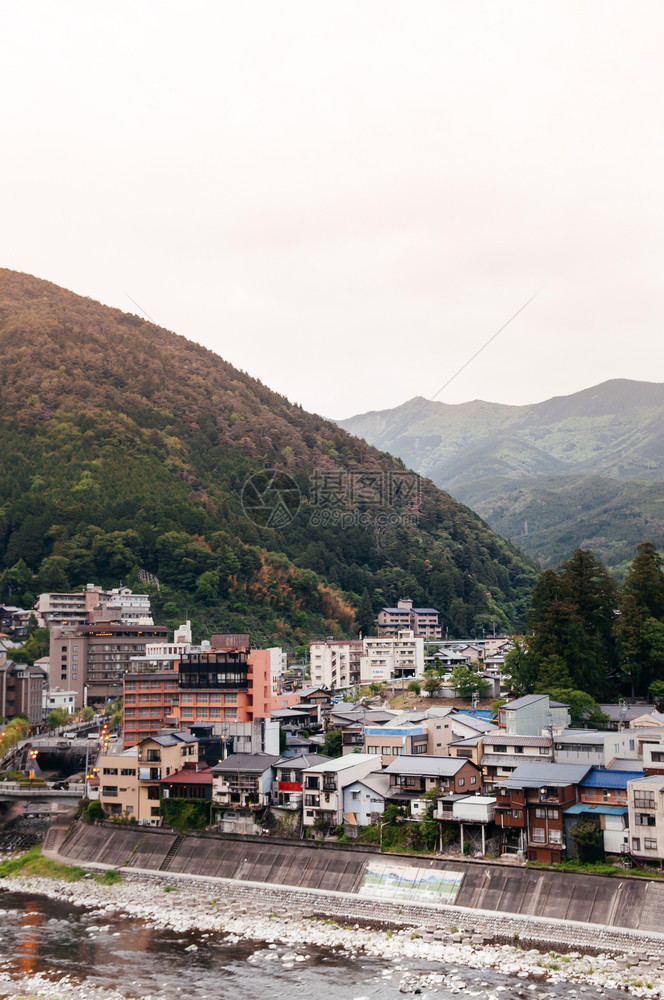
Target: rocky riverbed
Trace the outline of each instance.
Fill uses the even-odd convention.
[[[566,995],[614,996],[617,990],[633,996],[664,997],[664,964],[661,953],[649,952],[637,940],[630,954],[588,954],[572,950],[563,954],[488,941],[479,933],[464,935],[463,929],[435,927],[435,913],[425,926],[379,927],[381,904],[376,903],[376,926],[344,923],[343,918],[326,919],[294,904],[287,892],[272,891],[251,897],[229,883],[191,882],[162,878],[133,878],[114,885],[102,885],[89,878],[72,884],[44,878],[20,876],[0,881],[0,887],[15,893],[39,894],[78,907],[92,908],[93,924],[87,929],[92,935],[118,914],[139,920],[142,926],[193,935],[185,950],[194,951],[216,937],[223,936],[226,943],[251,941],[263,943],[285,971],[307,961],[307,949],[332,949],[351,958],[367,956],[384,961],[387,976],[404,967],[399,985],[401,993],[454,994],[467,991],[467,970],[495,970],[514,979],[515,995],[537,997],[560,996],[560,987],[567,983]],[[60,981],[57,985],[57,996],[76,998],[83,996],[75,985]],[[413,962],[434,963],[426,972],[412,971]],[[38,980],[30,985],[36,994],[47,995]],[[506,986],[494,987],[497,1000]]]

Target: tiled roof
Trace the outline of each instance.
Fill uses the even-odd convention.
[[[507,788],[521,788],[526,787],[537,788],[545,785],[562,786],[581,783],[590,770],[590,765],[562,764],[538,761],[521,763],[509,778],[504,780]]]
[[[486,745],[505,746],[533,746],[538,747],[542,746],[551,747],[552,743],[549,736],[544,737],[540,736],[523,736],[516,734],[512,735],[503,733],[491,733],[486,736]]]
[[[435,757],[424,755],[399,755],[385,770],[386,774],[410,774],[428,776],[454,776],[463,766],[470,762],[465,758]]]
[[[280,755],[275,755],[263,753],[247,754],[238,753],[231,755],[213,767],[212,774],[236,773],[240,772],[251,773],[262,773],[274,765],[280,759]]]

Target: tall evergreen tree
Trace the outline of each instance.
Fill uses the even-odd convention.
[[[618,649],[621,677],[629,686],[632,697],[647,695],[651,682],[664,679],[664,572],[662,560],[653,544],[647,541],[637,546],[637,553],[629,569],[622,587],[620,607],[614,628]]]

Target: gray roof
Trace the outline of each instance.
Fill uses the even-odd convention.
[[[260,774],[272,767],[281,759],[279,755],[275,755],[263,753],[247,754],[237,753],[228,756],[226,759],[220,762],[211,769],[213,774],[236,773],[242,772]]]
[[[284,719],[286,722],[289,719],[297,718],[299,719],[310,716],[310,710],[311,706],[300,710],[292,708],[276,709],[271,712],[271,719],[274,720]]]
[[[489,754],[491,753],[482,755],[481,762],[482,766],[498,766],[503,768],[507,768],[511,767],[515,768],[521,765],[516,763],[517,755],[513,754]],[[520,754],[518,759],[522,760]]]
[[[478,734],[461,739],[450,741],[449,747],[476,747],[486,734],[482,733],[478,733]]]
[[[294,756],[284,757],[280,757],[273,766],[280,768],[300,768],[304,769],[318,765],[326,762],[332,758],[325,755],[313,753],[304,753]]]
[[[193,736],[190,732],[176,731],[166,734],[160,734],[144,738],[157,743],[162,746],[172,746],[178,743],[192,743],[197,742],[197,737]]]
[[[546,785],[561,786],[581,783],[591,769],[591,765],[563,764],[536,761],[520,764],[509,778],[504,780],[507,788],[538,788]]]
[[[622,717],[628,720],[652,713],[654,706],[647,703],[641,703],[633,705],[605,704],[599,704],[599,709],[613,721],[619,722]],[[625,715],[621,715],[621,708],[624,714]]]
[[[486,736],[486,745],[505,746],[545,746],[550,747],[552,742],[550,736],[523,736],[516,734],[493,733]]]
[[[502,710],[517,710],[534,704],[549,697],[545,695],[527,695],[510,702],[509,702],[502,706]]]
[[[379,795],[384,797],[388,794],[390,787],[390,780],[388,775],[383,772],[371,772],[367,775],[346,787],[348,788],[356,784],[360,784],[365,786]]]
[[[389,765],[383,770],[387,774],[409,774],[427,776],[437,776],[450,777],[455,775],[462,767],[470,762],[465,758],[436,757],[423,755],[400,755]]]
[[[475,717],[458,711],[452,718],[452,723],[458,723],[480,732],[489,734],[499,728],[496,725],[484,719]]]

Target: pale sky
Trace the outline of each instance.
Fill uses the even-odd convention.
[[[511,403],[533,402],[619,377],[664,381],[664,131],[664,7],[660,0],[615,3],[610,0],[465,0],[216,0],[8,1],[0,9],[0,184],[0,265],[36,275],[133,313],[132,297],[154,321],[205,345],[306,408],[337,419],[433,393],[537,291],[537,298],[438,398],[449,404],[475,398]]]

